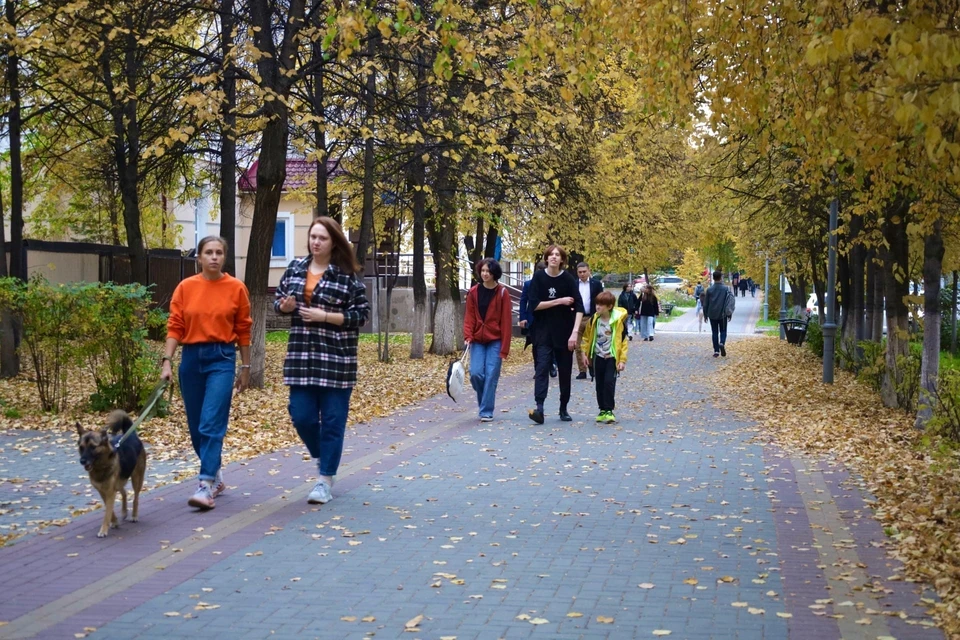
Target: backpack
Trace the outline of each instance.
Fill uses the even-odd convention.
[[[703,288],[702,284],[698,284],[695,289],[694,294],[695,299],[699,299],[703,292]]]
[[[727,289],[724,305],[724,316],[728,318],[732,317],[735,310],[736,298]]]

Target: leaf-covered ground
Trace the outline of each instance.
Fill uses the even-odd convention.
[[[960,637],[960,458],[954,450],[927,439],[913,427],[912,415],[883,407],[879,396],[848,373],[837,370],[834,385],[822,385],[822,361],[808,351],[773,338],[738,341],[729,361],[713,381],[719,391],[740,397],[732,406],[764,425],[782,446],[836,458],[864,479],[867,489],[876,497],[875,514],[893,540],[892,551],[905,565],[908,578],[933,584],[942,600],[934,605],[941,623],[951,637]]]
[[[362,341],[359,348],[359,369],[358,382],[352,395],[348,426],[392,413],[398,408],[445,392],[445,378],[450,357],[427,354],[421,361],[408,359],[409,346],[400,344],[391,346],[392,363],[378,362],[376,343]],[[225,463],[245,459],[299,443],[299,439],[291,423],[287,409],[288,391],[282,383],[282,367],[286,343],[267,342],[266,381],[263,389],[252,389],[235,396],[231,411],[230,424],[225,443]],[[79,370],[70,376],[69,409],[62,414],[46,414],[40,410],[36,388],[24,364],[26,373],[13,380],[0,380],[0,410],[6,413],[0,420],[0,431],[11,429],[50,430],[73,430],[76,420],[90,429],[103,423],[104,415],[84,411],[86,401],[93,389],[92,379]],[[175,392],[169,413],[163,418],[155,417],[141,425],[140,435],[149,444],[152,458],[162,460],[193,456],[181,397]],[[502,377],[531,367],[531,349],[523,350],[523,339],[513,341],[510,357],[503,367]],[[472,402],[469,395],[462,402]]]

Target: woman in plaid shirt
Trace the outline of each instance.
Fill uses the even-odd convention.
[[[293,315],[283,370],[284,383],[290,387],[289,411],[295,428],[317,464],[320,478],[307,499],[312,504],[324,504],[332,499],[331,491],[342,453],[351,392],[357,378],[357,350],[359,330],[369,315],[369,306],[353,249],[338,223],[330,217],[319,217],[310,225],[308,247],[310,255],[289,264],[276,290],[275,310]]]

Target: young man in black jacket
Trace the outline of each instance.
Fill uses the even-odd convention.
[[[727,337],[727,324],[729,320],[726,311],[727,298],[733,295],[730,290],[722,283],[722,273],[718,270],[713,273],[714,282],[701,297],[703,301],[703,312],[705,317],[709,319],[711,328],[714,351],[713,357],[726,356],[725,342]]]
[[[577,280],[568,272],[561,270],[567,259],[566,251],[558,245],[550,245],[544,253],[547,268],[534,274],[528,293],[528,304],[534,318],[534,347],[537,351],[536,361],[535,394],[536,408],[529,413],[531,419],[541,425],[544,421],[544,403],[548,391],[550,363],[556,358],[560,391],[560,408],[559,413],[561,421],[572,421],[567,409],[570,396],[573,353],[579,344],[580,334],[579,330],[583,317],[583,303],[578,289]]]
[[[579,373],[577,379],[586,379],[588,370],[592,381],[595,375],[592,368],[592,363],[584,364],[585,360],[583,356],[583,334],[587,324],[595,313],[595,306],[594,301],[597,295],[604,290],[601,282],[592,278],[590,269],[587,263],[581,261],[577,266],[577,276],[579,280],[577,284],[578,290],[583,306],[584,316],[579,328],[578,343],[576,351],[576,356]]]

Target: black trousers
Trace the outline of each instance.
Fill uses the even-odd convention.
[[[573,360],[573,353],[566,348],[555,348],[550,345],[534,345],[535,350],[535,400],[538,405],[543,403],[547,396],[549,384],[549,375],[551,366],[555,359],[558,370],[558,380],[560,391],[560,408],[566,408],[571,394],[571,376]]]
[[[727,334],[727,321],[726,317],[722,317],[719,319],[710,318],[709,320],[711,328],[714,353],[719,353],[720,349],[720,345],[725,345]]]
[[[613,411],[615,408],[615,397],[616,383],[618,375],[617,367],[615,358],[603,358],[595,355],[593,363],[595,378],[597,400],[600,411]]]

